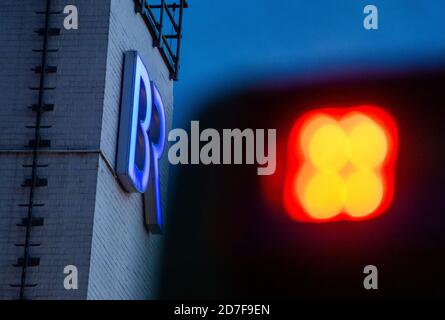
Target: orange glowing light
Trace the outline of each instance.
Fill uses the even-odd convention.
[[[288,164],[284,192],[284,205],[289,215],[296,220],[308,222],[327,222],[341,220],[361,220],[373,218],[383,213],[390,205],[394,191],[394,175],[397,150],[397,128],[391,116],[381,108],[374,106],[360,106],[351,108],[328,108],[316,110],[301,117],[295,124],[291,132],[288,147]]]

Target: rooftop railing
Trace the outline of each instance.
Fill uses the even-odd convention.
[[[137,10],[143,17],[153,38],[153,46],[158,48],[169,70],[171,79],[178,80],[178,76],[180,64],[180,54],[182,35],[183,12],[185,8],[189,8],[186,0],[135,0]]]

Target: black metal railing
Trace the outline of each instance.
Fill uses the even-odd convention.
[[[42,38],[42,48],[33,49],[33,52],[40,54],[40,64],[31,70],[40,77],[38,86],[28,88],[31,90],[38,93],[38,99],[36,104],[29,106],[30,110],[36,114],[35,121],[32,125],[26,125],[25,127],[34,131],[33,137],[25,147],[32,149],[32,162],[23,164],[22,167],[31,169],[31,175],[24,179],[21,187],[29,188],[29,197],[27,203],[19,204],[19,207],[27,208],[27,213],[25,217],[21,217],[20,222],[16,225],[25,229],[25,236],[23,240],[14,245],[23,248],[23,254],[18,258],[14,266],[21,269],[20,283],[11,284],[11,286],[20,289],[19,296],[20,301],[26,299],[25,293],[25,289],[37,286],[37,283],[29,283],[27,277],[29,268],[40,266],[40,258],[31,253],[31,248],[40,246],[39,242],[31,241],[31,232],[34,227],[43,227],[45,218],[37,216],[33,210],[37,207],[43,207],[44,203],[37,203],[35,198],[37,188],[48,186],[48,180],[39,175],[39,169],[48,167],[48,164],[42,164],[39,160],[39,151],[43,148],[49,148],[51,145],[51,140],[42,138],[42,131],[52,126],[42,125],[42,117],[45,112],[53,111],[54,105],[45,103],[45,92],[48,90],[54,90],[54,87],[48,87],[46,84],[47,75],[57,73],[57,66],[52,66],[48,64],[48,53],[55,52],[59,50],[49,48],[49,38],[60,35],[60,28],[50,28],[50,17],[53,15],[61,14],[61,11],[51,11],[51,0],[45,0],[45,7],[43,11],[36,11],[35,14],[44,16],[44,26],[38,29],[34,30],[37,35]]]
[[[178,80],[178,76],[180,64],[180,54],[182,35],[183,13],[185,8],[189,8],[186,0],[173,0],[169,1],[165,0],[135,0],[137,10],[143,17],[153,38],[153,46],[158,48],[170,72],[170,78],[176,81]]]

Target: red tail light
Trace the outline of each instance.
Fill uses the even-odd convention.
[[[328,222],[340,220],[361,220],[373,218],[385,212],[391,202],[394,192],[395,163],[397,154],[398,136],[395,121],[385,110],[375,106],[358,106],[346,108],[327,108],[315,110],[304,115],[298,119],[292,129],[288,142],[288,160],[284,191],[284,203],[287,213],[296,220],[307,222]]]

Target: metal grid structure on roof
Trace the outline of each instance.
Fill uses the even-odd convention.
[[[182,35],[183,12],[185,8],[189,8],[186,0],[135,0],[136,5],[136,9],[143,17],[153,38],[153,46],[158,48],[169,70],[171,79],[177,81],[178,77],[180,62],[180,54]]]

